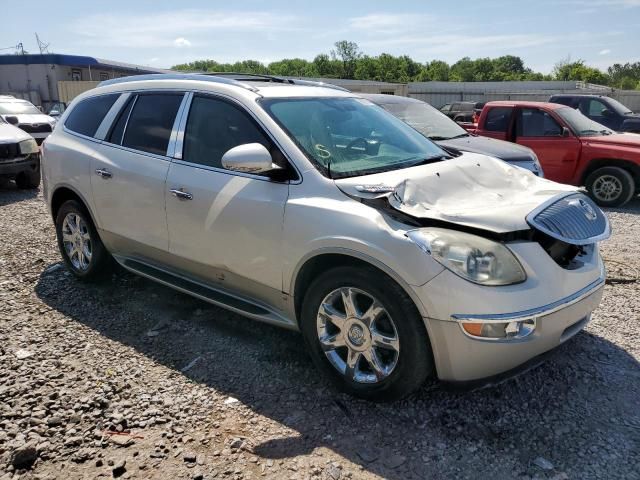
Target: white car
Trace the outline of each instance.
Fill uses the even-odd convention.
[[[40,150],[35,140],[27,133],[7,123],[0,116],[0,179],[14,179],[18,188],[37,188],[40,183]]]
[[[586,325],[602,296],[606,273],[596,244],[610,235],[608,219],[592,201],[574,187],[555,183],[493,158],[466,152],[454,159],[420,133],[371,102],[346,91],[266,77],[242,82],[213,76],[169,74],[133,77],[108,81],[75,99],[44,146],[43,174],[46,199],[55,222],[60,252],[69,270],[80,279],[93,280],[108,272],[110,255],[126,269],[250,318],[301,331],[314,361],[342,390],[374,400],[398,398],[418,388],[430,374],[448,381],[466,382],[509,373],[574,336]]]
[[[0,116],[7,122],[12,124],[30,134],[36,141],[39,146],[44,140],[52,131],[57,121],[52,117],[43,113],[31,103],[22,99],[4,96],[6,97],[0,97]]]

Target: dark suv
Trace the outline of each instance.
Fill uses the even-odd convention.
[[[482,110],[485,102],[474,102],[465,101],[461,102],[455,102],[446,104],[440,108],[440,111],[456,122],[473,122],[474,112],[478,112]]]
[[[640,133],[640,114],[635,114],[621,103],[614,99],[605,96],[593,95],[566,95],[554,95],[550,97],[549,102],[566,105],[579,110],[584,115],[590,119],[615,131],[624,132]]]

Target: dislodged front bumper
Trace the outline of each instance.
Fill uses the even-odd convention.
[[[429,319],[430,335],[437,346],[434,351],[439,379],[460,382],[476,380],[501,374],[513,369],[535,357],[556,347],[580,331],[589,322],[592,311],[599,305],[604,290],[604,276],[595,282],[574,294],[548,305],[538,308],[506,314],[493,315],[469,315],[453,316],[447,321]],[[535,318],[535,329],[531,334],[523,338],[513,339],[486,339],[469,336],[463,329],[461,324],[465,321],[515,321]]]

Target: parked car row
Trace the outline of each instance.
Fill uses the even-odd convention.
[[[68,269],[80,280],[94,280],[107,273],[111,257],[128,270],[254,319],[301,331],[314,363],[345,392],[375,400],[399,398],[418,388],[430,374],[450,382],[470,382],[511,374],[578,333],[588,322],[602,295],[606,275],[597,243],[610,235],[608,219],[578,188],[541,178],[534,170],[535,156],[529,149],[471,136],[420,103],[372,98],[384,107],[344,90],[264,76],[235,78],[171,73],[110,80],[74,99],[43,146],[43,191],[56,228],[59,249]],[[496,152],[516,164],[527,163],[528,170],[470,150]]]
[[[52,131],[56,123],[54,118],[41,112],[36,106],[26,100],[17,98],[10,96],[2,95],[0,98],[0,116],[7,122],[23,130],[31,135],[36,141],[40,145],[43,141]]]
[[[585,187],[591,196],[599,205],[613,207],[622,206],[640,191],[640,136],[632,134],[620,134],[588,118],[577,109],[557,103],[511,101],[486,103],[477,125],[471,130],[475,134],[511,142],[531,148],[539,158],[547,178],[558,182]]]

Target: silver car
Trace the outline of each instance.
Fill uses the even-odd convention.
[[[468,382],[509,374],[575,335],[587,324],[602,295],[605,273],[596,243],[609,235],[609,221],[590,199],[571,186],[557,184],[493,158],[468,152],[454,158],[403,122],[371,102],[344,91],[311,84],[296,85],[284,80],[239,81],[215,76],[167,74],[110,80],[74,100],[44,145],[43,174],[46,199],[55,223],[59,247],[67,267],[81,280],[95,280],[107,272],[111,257],[130,271],[251,318],[300,331],[315,362],[343,391],[372,400],[396,399],[418,388],[430,374],[450,382]]]

